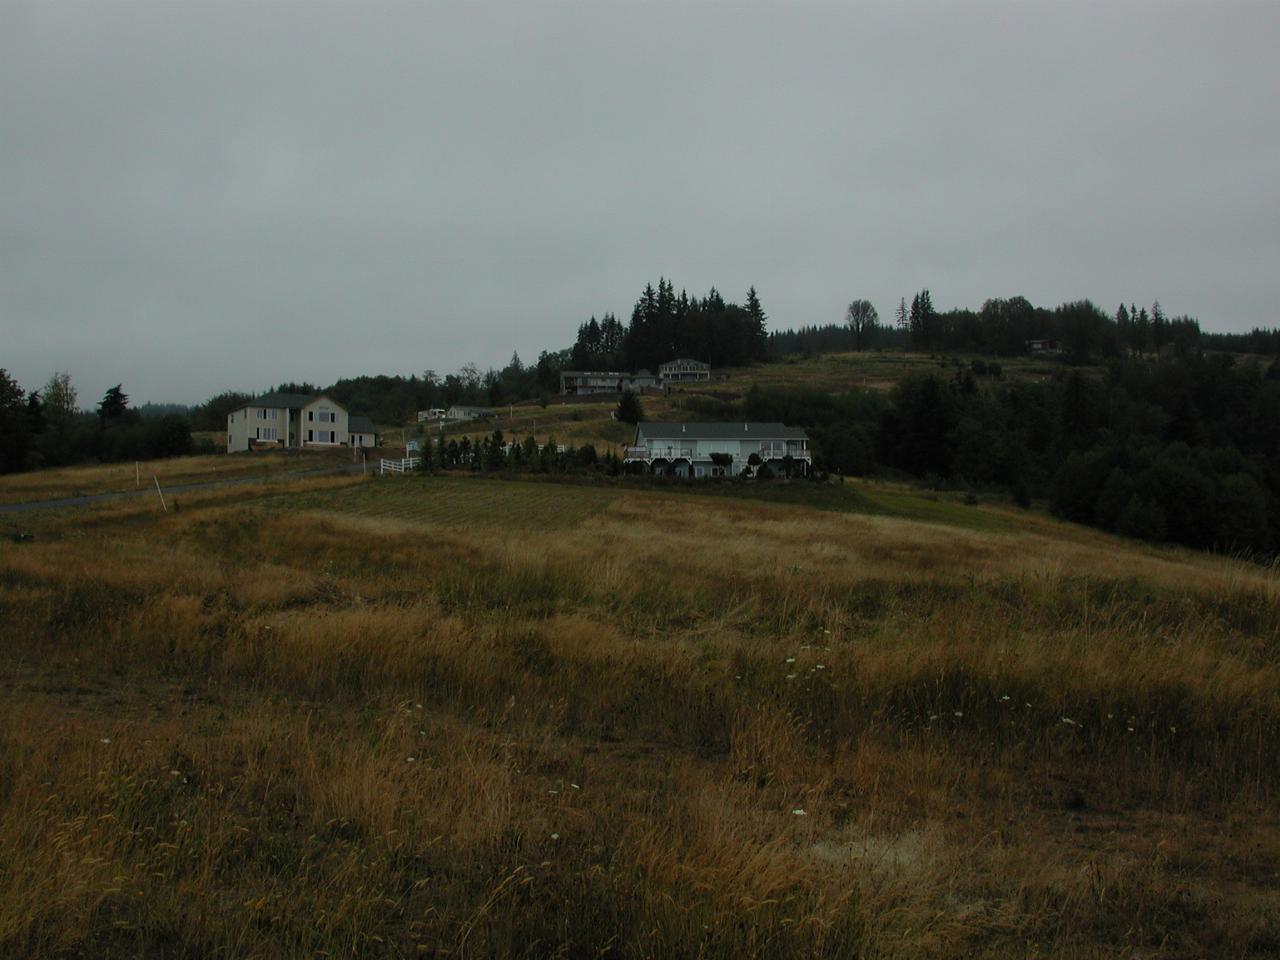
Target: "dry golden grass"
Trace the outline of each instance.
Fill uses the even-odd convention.
[[[136,467],[133,462],[101,465],[85,465],[0,476],[0,503],[20,503],[76,497],[87,495],[153,489],[155,478],[163,485],[196,483],[252,476],[275,476],[283,473],[351,462],[350,451],[334,453],[307,451],[293,454],[221,455],[182,457],[139,462]]]
[[[1228,560],[1134,547],[1114,538],[1012,513],[1003,532],[657,491],[612,491],[583,511],[583,487],[489,481],[328,479],[274,491],[202,491],[169,515],[132,503],[45,518],[34,543],[0,546],[0,956],[597,956],[1264,957],[1280,952],[1276,738],[1280,731],[1280,599],[1275,571]],[[434,500],[421,515],[403,509],[413,495]],[[522,502],[543,520],[519,523]]]

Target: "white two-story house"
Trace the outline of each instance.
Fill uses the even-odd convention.
[[[758,475],[762,466],[767,466],[769,474],[780,475],[789,468],[791,472],[806,475],[810,472],[812,460],[808,437],[804,430],[779,423],[740,423],[708,422],[700,423],[642,422],[637,425],[633,444],[627,448],[623,463],[635,468],[641,465],[653,474],[695,477]]]
[[[227,451],[232,452],[279,446],[290,448],[322,448],[344,446],[352,443],[351,418],[345,408],[325,395],[295,394],[272,392],[252,400],[227,416]],[[355,418],[357,422],[356,440],[361,445],[371,445],[375,442],[372,426],[365,418]]]

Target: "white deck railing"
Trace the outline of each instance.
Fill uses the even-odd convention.
[[[694,453],[693,448],[670,446],[654,446],[650,447],[627,447],[624,459],[641,459],[645,460],[660,459],[675,459],[680,458],[691,459]]]
[[[624,459],[631,460],[675,459],[692,459],[694,455],[693,448],[666,446],[642,447],[626,447]],[[811,460],[811,452],[807,449],[797,446],[785,446],[781,444],[761,444],[757,454],[764,459],[781,459],[787,455],[797,460]],[[735,457],[735,462],[740,461],[745,462],[749,456],[758,451],[748,451]],[[699,459],[710,459],[710,454],[705,454]]]
[[[794,459],[810,459],[811,455],[809,450],[795,445],[771,444],[761,444],[758,454],[765,459],[780,459],[786,456],[790,456]]]

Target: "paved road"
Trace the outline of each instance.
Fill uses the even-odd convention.
[[[271,474],[168,485],[161,485],[166,497],[186,491],[198,490],[243,484],[360,472],[361,464],[338,467],[325,467],[279,474]],[[0,514],[22,513],[37,510],[82,506],[134,497],[156,496],[154,485],[143,489],[87,495],[67,498],[0,505]]]

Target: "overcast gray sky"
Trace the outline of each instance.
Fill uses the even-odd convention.
[[[612,310],[625,319],[643,284],[662,275],[700,295],[713,285],[737,301],[755,284],[774,329],[838,321],[850,298],[869,297],[886,318],[901,297],[927,285],[940,309],[1021,293],[1040,305],[1089,296],[1111,311],[1119,301],[1161,304],[1219,331],[1274,324],[1280,257],[1280,4],[1127,2],[673,3],[454,3],[88,2],[0,0],[0,362],[29,389],[67,369],[90,405],[116,381],[137,401],[197,402],[224,389],[256,390],[290,378],[326,384],[342,376],[495,366],[569,344],[581,320]]]

